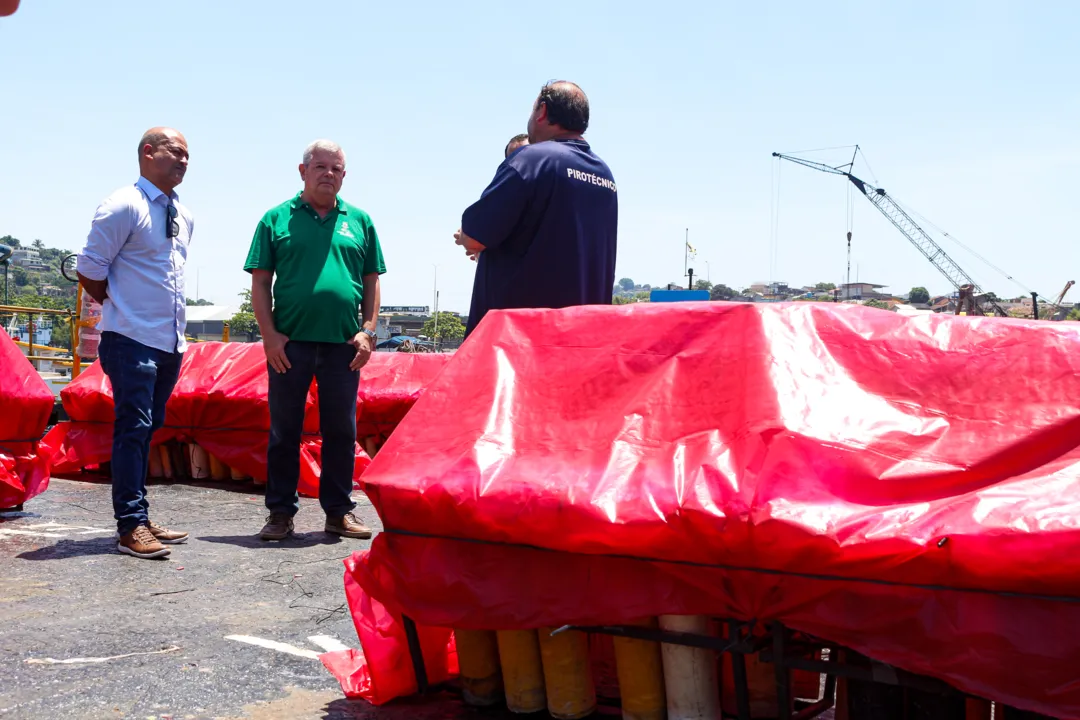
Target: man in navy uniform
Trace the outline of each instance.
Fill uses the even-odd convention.
[[[470,335],[489,310],[516,308],[556,308],[592,304],[611,304],[615,273],[618,207],[616,186],[611,171],[583,138],[589,122],[589,101],[580,87],[568,81],[554,81],[542,87],[528,122],[528,144],[509,154],[478,201],[465,210],[455,241],[478,260],[466,336]]]

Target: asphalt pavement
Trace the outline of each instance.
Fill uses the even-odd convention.
[[[322,533],[323,516],[317,501],[303,498],[294,538],[275,544],[255,537],[266,516],[262,494],[252,485],[153,483],[149,491],[152,518],[164,526],[191,532],[191,539],[162,560],[141,560],[117,553],[108,483],[53,479],[47,492],[27,503],[22,513],[0,514],[0,718],[137,718],[141,720],[251,719],[256,720],[447,720],[512,717],[499,711],[472,711],[450,693],[375,708],[365,702],[346,700],[336,681],[313,656],[336,644],[359,647],[344,596],[342,559],[369,544]],[[380,528],[378,516],[359,490],[357,515],[372,529]]]

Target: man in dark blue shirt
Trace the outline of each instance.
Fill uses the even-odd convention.
[[[471,333],[489,310],[515,308],[557,308],[589,304],[611,304],[614,283],[617,239],[617,191],[611,171],[582,137],[588,126],[589,108],[586,94],[573,83],[558,80],[542,87],[528,123],[528,144],[509,154],[478,201],[465,210],[455,241],[471,256],[479,256],[466,335]]]

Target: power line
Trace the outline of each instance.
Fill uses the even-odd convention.
[[[854,145],[850,145],[846,146],[839,146],[806,150],[788,151],[783,152],[780,154],[802,154],[835,150],[846,149],[851,149],[857,146]]]

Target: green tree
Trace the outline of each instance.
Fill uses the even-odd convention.
[[[623,295],[614,295],[612,304],[617,305],[629,304],[633,304],[637,302],[633,296]]]
[[[0,244],[4,244],[9,246],[13,248],[20,248],[21,244],[19,240],[15,237],[8,235],[0,237]]]
[[[710,300],[730,300],[737,294],[731,288],[721,283],[712,286],[710,290]]]
[[[911,289],[909,296],[909,303],[920,304],[925,304],[930,302],[930,295],[928,291],[925,287],[915,287]]]
[[[815,292],[828,292],[832,291],[836,289],[836,285],[834,283],[820,282],[814,286]]]
[[[205,299],[196,299],[186,298],[186,306],[210,306],[214,304],[213,302]]]
[[[1064,319],[1070,321],[1080,321],[1080,308],[1074,306],[1070,311]]]
[[[629,278],[623,278],[618,281],[618,284],[624,292],[630,292],[635,288],[635,284],[633,280]]]
[[[886,310],[893,311],[892,307],[886,303],[880,300],[876,299],[871,299],[863,302],[862,305],[867,307],[871,307]]]
[[[239,310],[229,321],[231,335],[245,334],[250,338],[255,338],[258,334],[258,325],[253,311],[253,307],[251,303],[251,291],[247,289],[238,294],[243,300]]]
[[[464,336],[466,328],[457,315],[447,311],[440,311],[437,315],[437,332],[436,328],[436,316],[429,318],[422,327],[421,334],[434,340],[443,341],[452,341],[461,340]]]
[[[705,279],[700,279],[695,282],[694,289],[699,290],[711,291],[713,286],[711,282]]]
[[[39,251],[45,250],[45,246],[42,240],[38,239],[35,239],[32,244],[33,248]]]
[[[9,273],[9,278],[12,285],[12,289],[18,293],[20,288],[28,287],[30,284],[30,272],[23,267],[19,266],[11,266]]]

